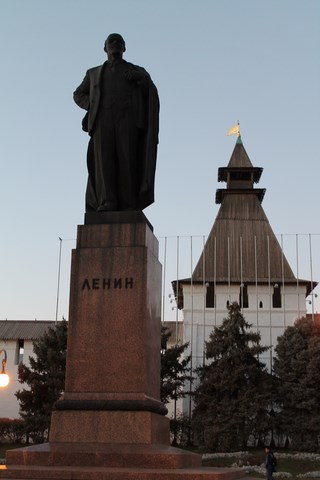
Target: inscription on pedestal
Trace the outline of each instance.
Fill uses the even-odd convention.
[[[82,283],[81,290],[102,290],[123,289],[130,289],[134,288],[134,281],[133,277],[127,277],[123,278],[122,277],[118,278],[85,278]]]

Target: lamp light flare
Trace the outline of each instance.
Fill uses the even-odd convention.
[[[0,373],[0,387],[6,387],[9,383],[9,376],[5,373]]]

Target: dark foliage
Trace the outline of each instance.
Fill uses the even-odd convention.
[[[184,344],[177,344],[169,348],[161,348],[161,392],[160,397],[162,402],[165,404],[172,400],[176,400],[186,395],[183,388],[186,382],[190,380],[190,356],[184,357],[183,355],[188,346],[188,342]],[[166,327],[162,327],[161,334],[161,346],[166,346],[167,342],[171,335],[171,332]]]
[[[24,442],[26,439],[25,426],[24,421],[20,419],[16,419],[0,418],[0,443],[18,444]]]
[[[35,357],[30,357],[30,368],[23,364],[19,364],[18,374],[20,383],[26,383],[30,389],[23,389],[16,392],[16,396],[20,403],[20,413],[25,422],[26,432],[28,436],[35,442],[42,442],[46,440],[48,436],[52,409],[55,402],[60,396],[64,389],[65,379],[66,352],[67,344],[67,322],[63,320],[57,324],[54,328],[50,328],[41,338],[34,342],[33,347]]]
[[[295,322],[294,326],[288,327],[278,339],[278,343],[275,349],[274,370],[277,380],[277,402],[279,406],[279,410],[276,415],[278,428],[287,434],[291,439],[290,445],[293,450],[315,451],[319,450],[320,414],[320,327],[310,319],[302,318]]]
[[[271,377],[264,364],[259,361],[259,356],[269,348],[260,345],[260,334],[251,330],[251,325],[246,322],[237,303],[232,303],[229,308],[228,316],[219,327],[215,327],[206,343],[206,359],[212,361],[198,369],[200,383],[195,392],[195,408],[193,414],[193,429],[196,442],[207,451],[233,451],[245,447],[248,439],[251,434],[258,436],[270,427],[269,411],[271,402]]]
[[[190,429],[191,431],[190,416],[183,413],[177,413],[176,418],[170,418],[170,425],[171,441],[172,445],[186,446],[190,445]]]

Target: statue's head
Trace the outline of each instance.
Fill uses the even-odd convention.
[[[122,55],[125,51],[126,50],[125,46],[125,42],[123,38],[120,34],[114,33],[113,33],[109,35],[105,41],[104,46],[104,50],[108,55],[116,53]]]

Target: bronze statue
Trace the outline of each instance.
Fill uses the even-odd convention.
[[[108,36],[104,47],[108,60],[102,65],[88,70],[83,81],[74,93],[74,100],[78,106],[88,111],[82,122],[83,129],[89,133],[90,137],[87,154],[88,180],[86,195],[86,212],[142,210],[154,202],[154,182],[158,139],[159,119],[159,100],[157,90],[146,70],[124,60],[125,42],[121,35],[115,33]]]

